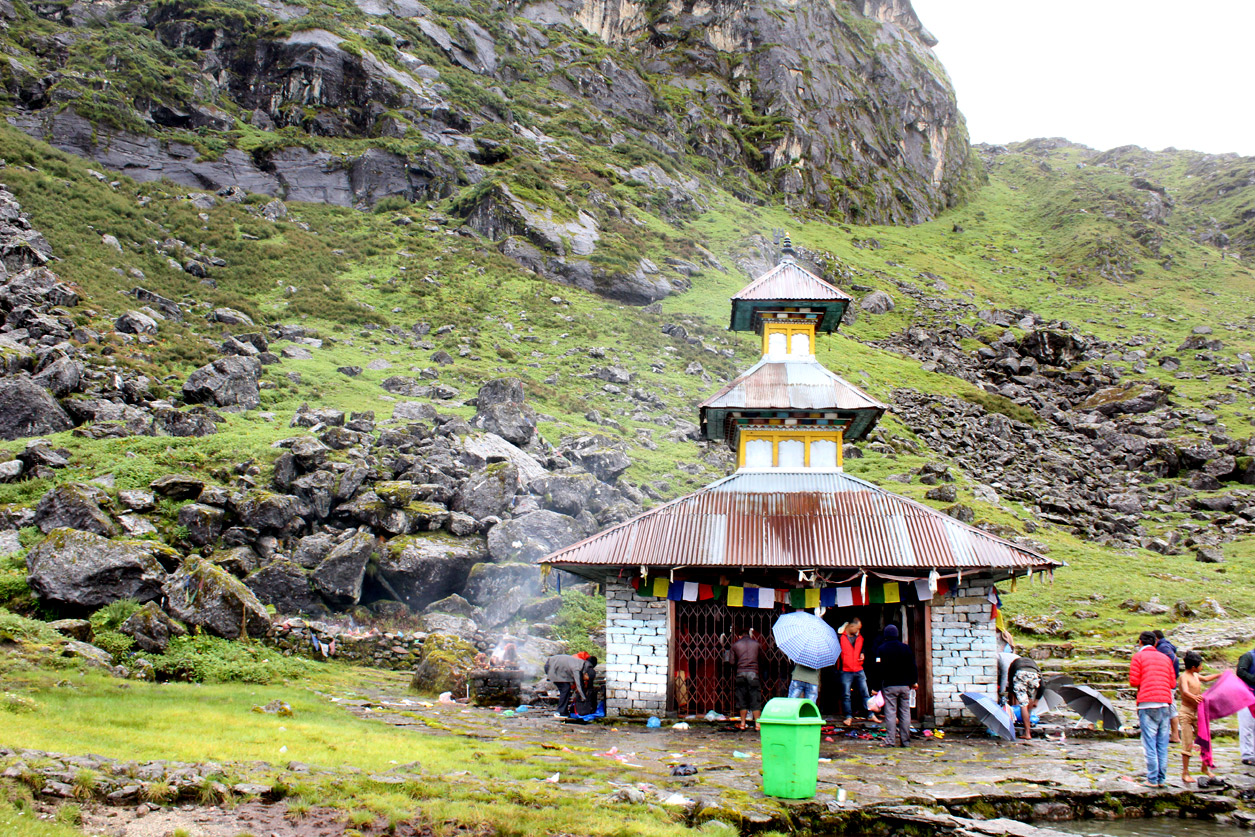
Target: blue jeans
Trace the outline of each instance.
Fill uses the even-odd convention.
[[[791,680],[789,687],[788,694],[788,698],[798,698],[807,699],[813,701],[817,701],[819,688],[818,685],[797,680]]]
[[[841,693],[841,707],[846,718],[859,717],[867,717],[867,702],[869,695],[865,672],[847,672],[843,671],[838,673]],[[855,703],[851,705],[852,687],[856,687],[857,699]]]
[[[1166,778],[1170,731],[1171,707],[1165,707],[1138,709],[1141,732],[1141,739],[1143,744],[1147,766],[1147,782],[1151,784],[1165,784]]]

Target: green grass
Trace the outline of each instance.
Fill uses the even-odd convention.
[[[91,672],[74,680],[72,688],[58,687],[58,675],[35,670],[14,677],[14,685],[39,700],[40,710],[12,717],[6,724],[6,745],[72,753],[89,751],[128,760],[214,761],[227,764],[228,779],[247,776],[286,783],[289,805],[299,812],[317,804],[341,808],[359,825],[377,817],[396,823],[417,816],[424,822],[456,822],[466,827],[491,825],[502,833],[526,835],[551,833],[669,835],[687,833],[682,824],[633,808],[607,808],[598,802],[598,794],[574,794],[538,781],[553,772],[553,765],[537,758],[545,752],[541,747],[436,733],[415,731],[357,718],[328,699],[330,695],[354,697],[357,689],[385,679],[396,689],[403,677],[389,673],[327,665],[317,678],[294,680],[278,686],[155,684],[120,682]],[[631,780],[633,770],[578,750],[563,753],[563,781],[586,781],[608,789],[607,780]],[[399,761],[420,763],[424,780],[395,786],[375,782],[368,775],[394,769]],[[294,760],[337,772],[330,776],[293,774],[249,765],[259,760],[280,766]],[[275,699],[289,701],[295,714],[284,718],[251,712],[251,707]],[[24,820],[0,807],[0,822],[8,815],[15,824]],[[86,786],[93,777],[84,775],[79,784]]]

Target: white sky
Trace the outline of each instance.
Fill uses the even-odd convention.
[[[1255,0],[912,0],[921,22],[941,41],[935,49],[953,81],[974,142],[1001,143],[1038,137],[1061,136],[1102,150],[1129,143],[1156,150],[1171,146],[1214,153],[1233,152],[1255,156]]]

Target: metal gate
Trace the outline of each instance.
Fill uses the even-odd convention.
[[[703,714],[711,710],[730,715],[734,712],[733,691],[735,665],[722,662],[723,653],[731,644],[731,630],[734,623],[742,630],[753,630],[763,649],[760,672],[764,701],[787,693],[792,664],[770,641],[772,625],[778,615],[774,609],[741,608],[731,609],[717,602],[681,602],[675,603],[672,693],[673,706],[680,715]]]

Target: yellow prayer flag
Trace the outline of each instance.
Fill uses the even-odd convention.
[[[742,607],[744,600],[744,587],[733,587],[729,586],[727,593],[727,605],[731,607]]]
[[[818,588],[809,588],[805,590],[805,607],[808,609],[816,608],[820,606],[820,596],[821,590]]]
[[[654,597],[665,598],[668,596],[669,586],[669,580],[665,577],[657,577],[653,579],[651,592]]]
[[[885,582],[884,587],[884,602],[887,604],[900,602],[899,582]]]

